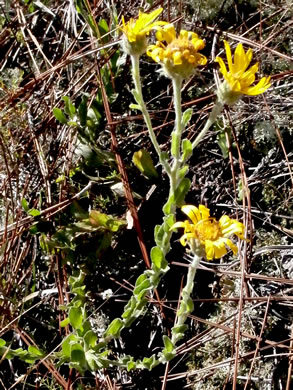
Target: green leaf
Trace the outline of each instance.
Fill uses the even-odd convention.
[[[163,351],[162,352],[166,360],[168,361],[172,360],[175,356],[176,354],[175,347],[174,345],[168,336],[164,335],[163,338],[164,345],[165,347]]]
[[[136,369],[136,363],[133,361],[128,361],[127,364],[127,370],[128,372],[132,370]]]
[[[93,348],[95,347],[97,339],[97,335],[91,330],[88,330],[84,336],[84,340],[87,346],[89,346]]]
[[[76,108],[75,107],[72,103],[69,97],[67,96],[63,96],[62,99],[65,103],[65,111],[70,117],[72,120],[74,117],[76,112]]]
[[[104,228],[112,232],[117,232],[120,228],[121,227],[125,225],[125,221],[115,219],[108,215],[100,212],[97,210],[92,210],[89,215],[89,221],[91,225],[95,228]]]
[[[76,343],[71,346],[71,349],[70,358],[72,362],[78,362],[82,367],[84,366],[86,362],[85,355],[83,348],[81,344]]]
[[[179,138],[176,132],[174,131],[173,130],[171,137],[171,152],[172,156],[176,156],[179,145]]]
[[[189,167],[190,166],[186,165],[182,167],[179,171],[177,175],[178,179],[181,180],[185,177],[188,172],[189,168]]]
[[[182,125],[185,127],[187,125],[191,118],[193,113],[193,109],[191,108],[189,108],[183,113],[182,118]]]
[[[164,335],[163,336],[163,340],[165,348],[166,351],[169,352],[173,352],[174,348],[175,348],[172,342],[168,336]]]
[[[69,319],[70,323],[74,329],[79,329],[82,327],[83,317],[82,309],[79,307],[71,307],[69,311]]]
[[[155,366],[157,362],[156,359],[156,355],[153,355],[149,358],[144,358],[142,362],[146,369],[150,370]]]
[[[28,348],[29,353],[36,356],[43,356],[43,353],[36,347],[32,345],[31,344]]]
[[[78,108],[78,112],[81,126],[85,126],[86,125],[87,115],[87,97],[85,96],[83,96],[82,100]]]
[[[164,219],[164,224],[162,225],[165,232],[167,233],[169,232],[171,227],[173,226],[176,221],[175,222],[175,217],[172,213],[171,215],[166,216],[162,219]]]
[[[76,11],[80,14],[82,14],[83,10],[83,7],[82,0],[77,0],[75,1],[75,5]]]
[[[168,153],[163,151],[162,153],[161,151],[160,158],[160,162],[167,163],[168,163],[169,157]]]
[[[165,233],[164,226],[164,225],[157,225],[155,226],[154,235],[155,241],[158,246],[160,246],[162,245],[162,241]]]
[[[67,120],[62,110],[56,107],[54,108],[53,109],[53,113],[55,117],[59,122],[63,124],[67,124]]]
[[[174,199],[176,203],[177,206],[180,207],[184,204],[184,200],[187,193],[190,187],[191,183],[191,182],[188,178],[184,178],[180,183],[174,194]]]
[[[141,98],[138,92],[134,89],[132,89],[131,92],[134,97],[136,102],[140,105],[141,103]]]
[[[172,328],[172,333],[179,334],[184,334],[184,333],[188,328],[189,327],[185,324],[181,324],[183,325],[179,325]]]
[[[28,214],[34,217],[39,216],[41,214],[39,210],[35,209],[30,209],[28,212]]]
[[[153,161],[149,152],[143,149],[138,151],[133,154],[132,161],[136,167],[140,170],[142,174],[149,178],[158,177],[158,174],[154,166]]]
[[[34,235],[38,233],[39,233],[38,226],[38,224],[33,224],[35,225],[32,225],[29,229],[30,234]]]
[[[168,200],[166,204],[163,207],[163,211],[165,215],[170,215],[171,213],[172,206],[176,204],[175,201],[174,195],[171,195]]]
[[[77,342],[78,339],[76,335],[72,334],[70,334],[64,339],[61,345],[62,351],[64,356],[68,358],[70,357],[71,349],[72,344]]]
[[[194,308],[194,304],[191,298],[189,298],[186,303],[186,309],[189,313],[193,312]]]
[[[134,289],[133,294],[136,296],[140,296],[141,291],[145,291],[145,290],[149,289],[149,288],[151,285],[151,283],[149,279],[144,280],[142,283],[141,283]]]
[[[120,332],[123,327],[123,321],[119,318],[117,318],[113,320],[106,331],[106,337],[107,335],[111,335],[116,338],[117,338],[120,336]]]
[[[148,279],[148,277],[146,273],[144,273],[142,274],[138,277],[136,281],[135,286],[136,287],[140,285],[146,280]]]
[[[192,155],[192,144],[188,139],[184,139],[182,142],[182,160],[185,161]]]
[[[105,19],[101,19],[98,24],[98,28],[101,36],[105,35],[109,32],[109,28],[107,23]],[[102,37],[103,39],[102,38],[103,43],[105,43],[109,41],[109,35],[105,36],[107,37]]]
[[[92,371],[94,371],[98,369],[99,364],[96,363],[99,363],[97,358],[93,350],[90,350],[85,352],[85,357],[88,364],[88,365]]]
[[[4,339],[0,339],[0,348],[6,345],[6,341]]]
[[[130,104],[129,107],[130,109],[137,110],[141,111],[141,106],[137,104]]]
[[[158,270],[164,269],[164,268],[168,266],[168,263],[161,249],[157,246],[151,249],[151,253],[150,254],[152,262]]]
[[[229,147],[228,149],[226,138],[225,131],[222,131],[218,133],[217,138],[217,142],[221,150],[223,157],[223,158],[227,158],[229,155]]]
[[[91,14],[88,14],[86,18],[87,22],[92,30],[96,38],[100,37],[99,36],[98,32],[97,31],[95,20],[93,18]]]
[[[131,316],[135,308],[136,304],[136,299],[133,295],[125,306],[123,314],[122,313],[122,318],[127,319]]]
[[[22,198],[21,203],[22,206],[25,212],[28,212],[29,208],[27,200],[24,198]]]
[[[60,323],[61,328],[62,327],[66,327],[70,322],[69,318],[68,317],[66,318],[62,321]]]

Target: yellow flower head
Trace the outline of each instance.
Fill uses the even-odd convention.
[[[255,74],[258,70],[258,63],[255,64],[248,69],[247,69],[251,61],[253,54],[252,49],[248,49],[246,53],[241,43],[238,44],[234,53],[234,61],[233,63],[230,45],[226,40],[224,42],[229,72],[222,58],[218,57],[214,60],[220,64],[220,70],[224,77],[227,83],[222,84],[222,98],[224,98],[224,103],[231,104],[238,100],[241,95],[258,95],[263,93],[271,86],[270,81],[270,77],[263,77],[257,84],[252,86],[255,80]]]
[[[146,37],[152,29],[157,29],[161,26],[166,25],[168,22],[158,21],[154,21],[160,14],[164,8],[160,8],[155,10],[150,13],[144,13],[139,11],[139,15],[137,19],[130,19],[126,24],[125,21],[124,16],[122,16],[122,25],[121,29],[124,34],[123,41],[123,47],[126,53],[133,55],[140,55],[144,53],[146,49],[147,45],[147,41]]]
[[[150,45],[147,50],[147,54],[156,62],[161,63],[168,77],[179,77],[186,78],[191,75],[198,65],[205,65],[208,59],[197,51],[203,49],[205,45],[204,41],[200,39],[196,33],[184,30],[181,30],[179,35],[177,38],[174,26],[172,24],[168,24],[157,31],[156,34],[157,41],[155,45]]]
[[[184,233],[179,242],[185,247],[187,241],[195,243],[196,246],[201,246],[205,251],[206,259],[209,260],[221,258],[223,256],[227,253],[226,247],[230,247],[235,255],[238,251],[236,245],[228,238],[235,234],[238,238],[245,239],[244,236],[245,226],[239,221],[232,219],[225,215],[221,217],[218,222],[215,218],[211,218],[209,209],[202,205],[197,208],[197,207],[190,205],[185,205],[180,209],[191,219],[183,222],[176,222],[170,229],[184,228]]]

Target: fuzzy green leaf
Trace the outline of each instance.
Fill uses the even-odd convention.
[[[172,156],[176,156],[179,145],[179,138],[176,132],[174,131],[173,130],[171,137],[171,152]]]
[[[172,328],[172,333],[179,334],[184,334],[184,333],[188,328],[189,327],[185,324],[181,324],[183,325],[179,325]]]
[[[82,366],[84,366],[86,362],[85,355],[82,345],[77,343],[78,344],[73,344],[71,347],[71,352],[70,357],[72,362],[77,362]]]
[[[127,370],[128,372],[132,370],[136,369],[136,363],[133,361],[128,361],[127,364]]]
[[[29,353],[36,356],[43,356],[43,353],[36,347],[32,345],[31,344],[28,348]]]
[[[106,331],[106,336],[110,335],[116,338],[117,338],[120,336],[120,332],[123,327],[123,321],[119,318],[117,318],[113,320]]]
[[[72,334],[68,335],[63,341],[61,346],[62,348],[63,355],[68,358],[70,357],[71,347],[72,344],[77,342],[78,339],[76,335]]]
[[[155,228],[154,235],[155,241],[158,246],[161,246],[165,231],[164,228],[164,226],[158,225],[156,225]]]
[[[166,267],[168,264],[162,251],[158,246],[151,248],[151,258],[152,262],[158,270],[159,270]]]
[[[133,293],[137,298],[140,297],[140,293],[143,291],[148,290],[151,285],[151,283],[149,279],[144,280],[142,283],[141,283],[134,289]]]
[[[134,97],[136,102],[140,105],[141,105],[141,98],[138,92],[134,89],[132,89],[131,92],[132,93]]]
[[[191,181],[187,178],[183,178],[175,192],[174,197],[175,201],[177,206],[180,207],[183,205],[185,197],[190,187],[191,183]]]
[[[172,342],[168,336],[164,335],[163,336],[163,340],[166,352],[171,353],[169,352],[173,352],[175,347],[174,346]]]
[[[79,307],[71,307],[69,311],[69,319],[70,323],[74,329],[80,329],[82,325],[83,320],[83,316],[82,309]]]
[[[151,370],[156,364],[156,357],[157,356],[153,355],[149,358],[144,358],[142,362],[142,363],[146,369]]]
[[[186,309],[189,313],[193,312],[194,308],[194,304],[191,298],[189,298],[186,303]]]
[[[182,160],[185,161],[191,156],[192,152],[192,144],[188,139],[184,139],[182,142]]]
[[[141,111],[141,106],[137,104],[130,104],[129,107],[130,109],[137,110]]]
[[[185,111],[184,112],[182,116],[182,125],[185,127],[187,125],[191,118],[193,113],[193,109],[191,108],[189,108]]]
[[[96,344],[97,340],[97,336],[92,330],[88,330],[84,336],[84,340],[87,346],[94,348]]]

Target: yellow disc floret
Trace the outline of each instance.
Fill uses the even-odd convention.
[[[157,30],[156,35],[157,41],[155,45],[150,45],[147,49],[147,53],[154,61],[162,64],[164,70],[168,77],[178,77],[187,78],[192,74],[198,65],[205,65],[207,61],[206,57],[198,52],[199,50],[203,49],[205,45],[203,40],[199,38],[196,33],[184,30],[181,30],[179,36],[176,38],[176,32],[174,27],[171,23]]]

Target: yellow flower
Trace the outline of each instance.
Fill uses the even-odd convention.
[[[223,257],[227,252],[226,247],[230,247],[235,255],[238,251],[236,245],[228,238],[235,234],[238,238],[245,239],[244,236],[245,226],[239,221],[232,219],[225,215],[221,217],[218,222],[215,218],[211,218],[209,209],[202,205],[197,208],[197,207],[190,205],[185,205],[180,209],[190,218],[191,222],[188,219],[183,222],[176,222],[170,229],[184,228],[184,233],[179,242],[184,246],[186,246],[186,242],[195,243],[196,247],[200,246],[205,249],[205,252],[207,260],[217,259]]]
[[[229,104],[235,102],[242,95],[258,95],[263,93],[271,86],[270,81],[270,77],[263,77],[257,84],[252,86],[255,80],[255,74],[258,70],[258,63],[255,64],[248,69],[247,69],[252,59],[253,53],[252,49],[248,49],[246,53],[241,43],[238,44],[234,53],[234,64],[232,58],[231,49],[228,42],[224,40],[229,72],[222,58],[218,57],[214,60],[220,64],[220,70],[228,84],[224,85],[224,90],[226,87],[226,91],[228,101],[223,102]],[[229,97],[231,98],[231,102],[229,101]]]
[[[166,25],[168,22],[158,21],[153,22],[160,14],[163,10],[163,7],[155,10],[150,13],[144,13],[139,11],[139,15],[137,19],[130,19],[126,24],[125,21],[124,16],[122,16],[122,25],[121,29],[124,34],[123,41],[123,45],[124,49],[128,54],[135,55],[140,55],[144,53],[146,49],[147,45],[147,41],[146,37],[152,29],[157,29],[161,26]]]
[[[200,39],[196,33],[184,30],[181,30],[179,35],[177,38],[174,26],[172,24],[168,24],[157,31],[156,34],[157,41],[155,45],[150,45],[147,50],[147,54],[156,62],[161,63],[168,77],[176,77],[180,76],[186,78],[191,75],[198,65],[205,65],[208,59],[197,51],[203,49],[205,45],[204,41]]]

